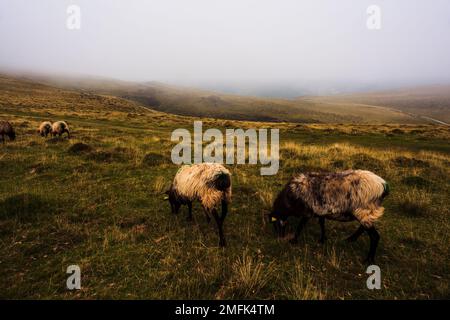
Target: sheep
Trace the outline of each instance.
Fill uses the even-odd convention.
[[[16,135],[15,131],[13,127],[9,122],[5,121],[0,121],[0,133],[2,140],[3,144],[5,144],[5,135],[8,136],[11,141],[14,141],[16,137]]]
[[[224,247],[226,243],[223,233],[223,223],[228,211],[228,205],[231,200],[231,174],[225,167],[219,164],[211,163],[204,163],[200,164],[185,165],[178,170],[168,191],[164,192],[168,195],[172,213],[177,214],[181,205],[187,205],[189,210],[188,220],[192,220],[192,201],[199,200],[202,206],[208,222],[210,221],[210,214],[214,217],[217,225],[219,238],[219,246]],[[222,211],[220,217],[216,209],[221,203]]]
[[[45,121],[41,123],[38,130],[37,131],[42,137],[46,137],[51,133],[52,129],[52,123],[48,121]]]
[[[284,236],[288,216],[296,216],[301,218],[291,242],[296,243],[300,232],[311,217],[318,217],[321,230],[320,242],[325,242],[325,219],[340,221],[351,221],[356,220],[361,224],[356,232],[346,239],[350,242],[356,241],[365,230],[370,238],[370,249],[366,260],[369,264],[374,262],[375,254],[380,237],[374,226],[375,222],[384,214],[384,208],[380,205],[389,192],[389,187],[385,180],[369,171],[361,170],[348,170],[343,172],[331,173],[308,173],[295,175],[286,185],[276,198],[269,216],[280,237]]]
[[[70,133],[69,128],[66,122],[62,121],[58,121],[54,123],[53,123],[51,132],[52,136],[56,136],[56,135],[60,136],[64,133],[66,132],[68,136],[69,140],[70,138]]]

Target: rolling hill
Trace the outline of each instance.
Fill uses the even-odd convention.
[[[383,107],[398,110],[405,113],[421,117],[426,120],[431,120],[437,123],[441,122],[450,123],[450,85],[437,85],[431,86],[376,92],[372,92],[360,94],[355,94],[341,95],[329,97],[314,97],[310,99],[300,98],[297,101],[305,101],[314,102],[323,105],[328,104],[330,109],[335,110],[341,108],[347,108],[350,106],[357,106],[361,108],[370,107]]]
[[[75,77],[66,77],[38,76],[34,75],[11,78],[11,76],[3,76],[1,81],[11,81],[15,79],[31,85],[41,84],[91,95],[104,95],[126,100],[125,105],[136,103],[154,110],[180,115],[205,117],[238,120],[279,122],[314,123],[342,123],[365,124],[398,123],[430,123],[429,119],[418,117],[413,111],[406,108],[394,108],[388,103],[381,105],[359,102],[356,97],[308,97],[291,100],[285,99],[274,99],[232,95],[190,88],[178,87],[154,82],[140,83],[92,77],[79,78]]]

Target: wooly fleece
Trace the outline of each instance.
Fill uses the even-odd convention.
[[[349,170],[337,173],[316,173],[300,174],[294,177],[288,185],[292,198],[303,201],[317,216],[325,216],[329,219],[343,221],[355,218],[365,227],[369,228],[383,215],[384,209],[381,205],[382,198],[388,193],[388,187],[386,181],[380,177],[369,171],[361,170]]]
[[[225,176],[231,177],[230,173],[223,165],[212,163],[201,163],[203,164],[188,165],[182,166],[178,171],[174,178],[172,187],[179,196],[191,200],[199,199],[204,207],[209,210],[213,209],[217,205],[223,200],[230,203],[231,197],[231,185],[221,186],[220,180]]]
[[[47,121],[40,123],[40,125],[38,131],[41,135],[46,135],[51,132],[52,128],[52,126],[51,122]]]

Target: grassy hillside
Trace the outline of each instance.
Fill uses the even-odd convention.
[[[193,118],[171,115],[145,109],[138,103],[108,95],[58,89],[43,85],[3,78],[0,83],[0,120],[10,120],[19,132],[17,140],[0,147],[0,298],[127,298],[186,298],[341,299],[396,298],[419,299],[449,298],[449,232],[450,164],[449,127],[436,125],[343,125],[279,123],[261,123],[203,118],[206,127],[227,128],[280,127],[281,158],[280,171],[276,176],[260,177],[258,165],[230,165],[233,177],[233,201],[225,225],[227,248],[218,248],[214,223],[207,224],[197,203],[194,207],[194,221],[186,222],[186,208],[177,216],[172,216],[162,193],[179,167],[170,162],[170,134],[174,128],[192,128]],[[362,260],[368,250],[368,237],[364,236],[353,245],[342,240],[357,228],[357,223],[327,222],[328,240],[325,245],[318,244],[319,228],[316,220],[309,223],[297,246],[293,246],[284,240],[277,240],[262,219],[264,209],[268,209],[275,195],[293,173],[311,170],[339,170],[349,168],[362,168],[372,170],[389,181],[392,190],[385,202],[386,213],[377,226],[382,236],[376,260],[382,271],[382,290],[367,291],[365,268]],[[73,139],[43,139],[34,133],[38,123],[43,120],[66,119],[72,129]],[[66,267],[78,263],[82,273],[82,290],[73,292],[65,290]]]
[[[314,99],[302,99],[294,100],[261,98],[244,96],[230,95],[196,89],[171,86],[159,83],[138,83],[99,78],[52,77],[44,76],[33,76],[32,79],[62,88],[79,90],[123,98],[137,102],[152,109],[179,115],[209,117],[227,119],[258,121],[313,123],[352,123],[356,124],[369,123],[428,123],[429,121],[404,112],[387,107],[363,105],[351,102],[340,105]]]
[[[351,105],[366,107],[384,107],[399,110],[406,113],[420,116],[424,119],[430,120],[430,118],[445,122],[450,124],[450,86],[446,85],[432,86],[398,90],[358,94],[352,94],[321,98],[313,98],[308,101],[327,104],[332,108],[341,106],[345,107]]]

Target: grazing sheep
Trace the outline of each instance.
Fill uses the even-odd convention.
[[[15,131],[13,127],[9,122],[5,121],[0,121],[0,135],[2,139],[3,145],[5,142],[5,135],[8,136],[11,141],[15,140],[16,136]]]
[[[56,135],[60,136],[64,133],[66,132],[68,136],[69,140],[70,139],[70,135],[69,128],[66,122],[62,121],[58,121],[54,123],[53,122],[52,129],[52,133],[51,131],[52,136],[56,136]]]
[[[284,236],[288,216],[302,217],[291,242],[297,242],[298,236],[304,226],[311,217],[318,217],[321,229],[321,242],[325,241],[325,219],[341,221],[349,221],[356,220],[361,224],[357,231],[346,240],[355,241],[365,230],[370,238],[370,248],[367,259],[368,263],[373,263],[378,242],[380,237],[374,226],[375,222],[383,215],[384,209],[381,205],[382,201],[389,191],[386,181],[369,171],[359,170],[348,170],[343,172],[333,173],[314,173],[298,174],[292,178],[276,198],[272,211],[269,216],[280,236]]]
[[[51,133],[52,129],[52,123],[48,121],[45,121],[41,123],[39,127],[38,132],[42,137],[46,137]]]
[[[171,187],[166,193],[169,197],[172,213],[177,214],[181,205],[187,205],[189,210],[188,220],[192,219],[192,202],[198,199],[201,203],[209,223],[211,214],[215,219],[217,224],[219,236],[219,246],[225,246],[225,239],[223,233],[223,223],[227,213],[228,208],[228,204],[231,200],[231,174],[225,167],[219,164],[209,163],[201,163],[203,164],[185,165],[180,168],[174,178]],[[220,203],[222,208],[221,216],[218,215],[216,208]]]

